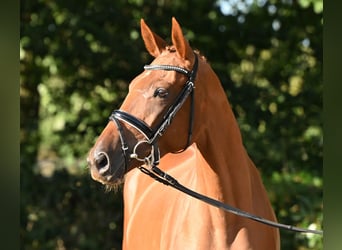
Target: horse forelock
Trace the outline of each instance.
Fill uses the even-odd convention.
[[[207,58],[197,49],[195,49],[193,50],[196,55],[202,60],[206,62],[207,62]],[[167,52],[172,53],[176,53],[177,51],[174,45],[167,45],[169,46],[165,46],[167,47],[165,48]]]
[[[176,49],[174,45],[169,45],[171,46],[167,46],[166,49],[167,51],[171,53],[175,53],[176,51]]]

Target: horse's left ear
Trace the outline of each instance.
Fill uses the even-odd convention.
[[[188,42],[185,38],[183,34],[180,26],[176,19],[173,16],[172,21],[172,41],[178,53],[183,59],[187,60],[191,60],[193,57],[193,51]]]

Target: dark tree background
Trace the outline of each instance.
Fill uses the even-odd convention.
[[[322,44],[323,0],[221,0],[217,1],[199,0],[157,0],[73,1],[29,0],[21,2],[20,76],[21,126],[21,223],[20,231],[21,249],[120,249],[122,236],[122,211],[123,207],[121,193],[105,192],[104,188],[90,178],[86,164],[86,154],[106,124],[111,111],[119,106],[127,92],[128,84],[152,58],[147,54],[140,36],[140,18],[144,18],[154,31],[170,41],[171,17],[176,16],[193,48],[199,49],[207,58],[221,80],[241,128],[246,148],[261,172],[272,203],[280,222],[302,227],[321,228],[323,220],[322,185],[322,151],[323,144],[322,121]],[[281,231],[282,249],[322,249],[322,237]]]

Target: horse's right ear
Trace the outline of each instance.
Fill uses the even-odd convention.
[[[156,57],[160,55],[162,51],[163,50],[164,50],[167,45],[166,41],[163,40],[163,39],[153,32],[152,32],[143,19],[141,19],[141,34],[147,50],[153,57]]]

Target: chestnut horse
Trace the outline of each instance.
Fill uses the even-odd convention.
[[[149,27],[141,19],[141,32],[147,51],[155,58],[149,66],[129,84],[129,92],[119,110],[114,111],[109,122],[90,151],[88,159],[92,178],[108,186],[116,186],[124,180],[124,226],[123,249],[239,249],[255,249],[268,250],[279,249],[279,233],[278,229],[225,212],[160,183],[139,171],[140,166],[153,164],[174,177],[183,185],[197,192],[272,221],[276,219],[258,171],[244,148],[239,128],[224,91],[218,78],[204,57],[190,47],[177,21],[172,18],[172,45],[168,45],[163,39],[151,31]]]

